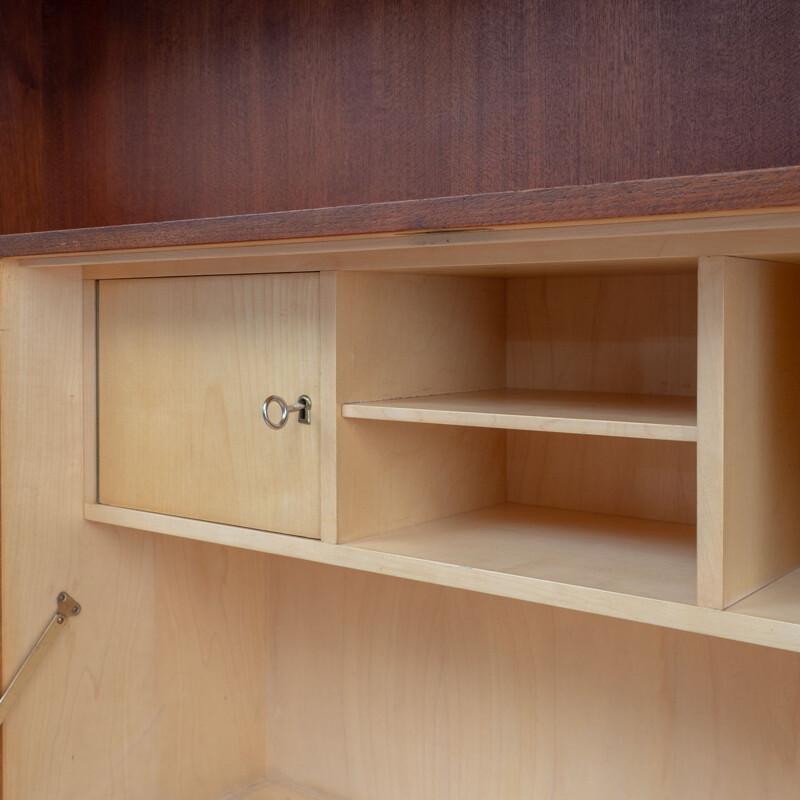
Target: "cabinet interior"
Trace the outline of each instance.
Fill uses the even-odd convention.
[[[200,302],[190,283],[209,276],[169,275],[166,263],[141,268],[164,276],[99,274],[99,266],[3,265],[2,412],[4,554],[16,569],[4,571],[4,591],[30,601],[3,628],[4,671],[18,664],[56,591],[69,587],[85,609],[67,633],[67,672],[48,664],[37,692],[20,700],[19,719],[37,705],[36,724],[6,727],[7,787],[41,785],[41,796],[89,795],[124,784],[129,795],[204,798],[379,797],[394,775],[406,775],[411,797],[425,792],[408,767],[420,740],[478,754],[492,746],[487,720],[521,730],[530,714],[570,738],[586,732],[583,696],[609,696],[596,682],[621,680],[620,659],[635,666],[623,675],[661,714],[666,651],[687,664],[680,690],[696,698],[754,696],[752,681],[730,679],[711,694],[704,682],[735,658],[776,686],[797,688],[796,654],[800,649],[800,542],[796,527],[800,474],[796,403],[800,389],[796,264],[737,257],[704,257],[657,270],[644,260],[613,270],[522,269],[476,276],[467,268],[439,274],[338,269],[304,273],[318,288],[319,304],[300,302],[296,313],[317,317],[318,389],[319,469],[316,486],[321,541],[190,509],[170,509],[103,503],[103,428],[102,384],[104,378],[104,291],[121,292],[127,282],[150,298],[124,308],[125,328],[160,302],[166,338],[181,330],[166,284]],[[210,314],[199,333],[177,349],[228,366],[232,353],[251,352],[257,291],[246,287],[272,279],[251,263],[212,285],[231,315]],[[762,686],[760,700],[713,724],[733,736],[762,735],[794,725],[784,692]],[[160,340],[139,373],[118,361],[125,415],[147,421],[157,401],[136,408],[142,384],[175,372]],[[476,781],[487,792],[510,773],[529,784],[527,743],[498,752]],[[579,760],[605,764],[599,727],[578,751],[560,746],[570,766],[547,773],[566,792]],[[598,711],[605,724],[634,724],[633,704]],[[271,389],[258,382],[245,410],[261,435],[260,402]],[[40,776],[26,753],[53,752],[56,768]],[[626,781],[642,735],[612,773]],[[760,769],[758,758],[739,755],[731,775]],[[442,678],[450,661],[463,665],[449,683]],[[675,723],[686,736],[697,735],[688,718]],[[119,470],[140,470],[123,452]],[[580,666],[588,658],[597,668],[593,678]],[[123,764],[112,758],[121,748],[132,755]],[[463,642],[483,642],[479,656]]]
[[[786,411],[798,391],[797,372],[786,344],[795,320],[775,301],[794,292],[795,269],[787,263],[712,257],[678,265],[647,260],[560,270],[551,264],[493,271],[449,268],[442,274],[366,270],[302,273],[149,277],[97,281],[97,341],[98,409],[98,484],[87,497],[90,519],[369,568],[378,554],[402,574],[449,566],[530,580],[533,592],[564,586],[695,607],[728,608],[800,566],[800,542],[790,523],[785,486],[799,471],[784,447]],[[316,431],[292,424],[276,435],[257,419],[261,400],[275,386],[290,397],[314,387]],[[783,377],[763,377],[780,409],[757,428],[731,429],[730,420],[746,418],[759,401],[748,367],[777,361]],[[274,532],[311,536],[341,547],[337,556],[274,539]],[[749,435],[757,458],[744,470],[731,455]],[[167,396],[166,426],[154,435],[148,414]],[[775,486],[760,477],[778,457],[783,465]],[[151,351],[141,349],[140,320],[148,319]],[[298,510],[313,522],[303,528],[284,515]],[[755,511],[775,524],[755,529]],[[738,493],[729,489],[752,472]],[[129,494],[113,493],[133,481]],[[771,328],[760,318],[768,308]]]
[[[695,600],[697,287],[697,271],[678,274],[579,275],[494,278],[353,274],[339,276],[338,362],[348,365],[339,374],[338,391],[344,412],[339,429],[339,466],[348,476],[339,486],[339,538],[371,549],[693,604]]]

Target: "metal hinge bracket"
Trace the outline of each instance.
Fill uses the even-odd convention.
[[[57,597],[57,608],[47,626],[17,672],[0,699],[0,726],[18,697],[43,660],[46,654],[63,629],[69,617],[79,614],[82,607],[66,592],[61,592]]]

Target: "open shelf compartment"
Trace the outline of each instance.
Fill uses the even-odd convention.
[[[696,603],[697,441],[697,272],[673,274],[546,275],[500,278],[371,274],[337,275],[338,355],[339,541],[369,551],[690,605]]]
[[[688,604],[695,601],[695,526],[617,516],[513,504],[501,504],[385,533],[354,543],[356,547],[409,557],[608,591]]]

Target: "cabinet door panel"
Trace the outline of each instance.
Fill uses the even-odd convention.
[[[319,537],[319,416],[312,402],[319,397],[319,279],[317,274],[286,274],[100,281],[98,301],[98,498],[101,503],[314,537]],[[291,405],[304,393],[312,399],[311,424],[299,424],[295,413],[281,430],[268,429],[261,416],[262,402],[274,393]]]

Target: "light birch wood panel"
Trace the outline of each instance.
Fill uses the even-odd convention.
[[[159,537],[156,545],[155,596],[156,625],[155,640],[155,688],[164,711],[158,724],[157,775],[158,798],[217,798],[233,788],[251,784],[265,775],[265,701],[266,643],[264,635],[266,620],[265,556],[215,545]]]
[[[337,355],[336,334],[337,320],[336,297],[336,275],[332,272],[320,273],[320,378],[319,401],[316,410],[320,426],[320,537],[322,541],[333,543],[337,540],[337,508],[338,502],[337,479],[337,430],[339,415],[337,395]]]
[[[160,713],[154,685],[154,570],[152,537],[143,534],[109,535],[84,522],[80,507],[83,496],[83,375],[82,282],[80,269],[38,271],[2,265],[2,303],[0,329],[0,420],[1,498],[3,686],[7,684],[53,614],[57,592],[67,590],[82,604],[82,612],[70,622],[3,725],[3,798],[115,798],[152,797],[158,792],[154,766],[158,742],[153,730]]]
[[[690,442],[671,442],[546,433],[508,432],[507,469],[507,498],[509,502],[635,517],[694,525],[696,521],[696,446]]]
[[[475,269],[541,265],[547,272],[619,269],[662,270],[665,264],[676,270],[686,269],[700,254],[717,253],[800,262],[800,211],[767,209],[761,211],[649,217],[636,220],[598,220],[577,224],[573,222],[458,230],[384,234],[171,248],[143,248],[110,252],[23,257],[24,264],[35,267],[86,265],[86,278],[152,277],[173,274],[316,271],[320,269],[386,271],[416,269],[471,275]]]
[[[7,683],[55,610],[55,596],[65,588],[82,604],[82,612],[70,622],[3,725],[3,797],[29,800],[134,800],[167,796],[213,800],[234,787],[248,785],[264,775],[264,561],[259,556],[92,524],[83,520],[83,284],[80,270],[29,270],[6,264],[0,270],[0,389],[3,398],[0,413],[3,685]]]
[[[428,277],[411,275],[355,274],[337,274],[337,343],[338,391],[339,403],[496,388],[504,386],[505,362],[505,281],[498,279]]]
[[[693,396],[696,392],[697,306],[697,280],[695,274],[678,275],[636,275],[589,277],[557,277],[510,279],[507,283],[507,387],[512,388]]]
[[[475,800],[663,798],[667,800],[794,800],[800,780],[800,656],[576,613],[284,559],[271,560],[269,635],[271,660],[268,694],[269,766],[292,783],[351,800]]]
[[[503,281],[498,280],[366,274],[337,274],[337,403],[410,395],[498,388],[504,383],[505,291]],[[505,442],[503,432],[458,428],[416,430],[388,423],[339,420],[337,428],[338,541],[348,541],[375,533],[492,504],[504,500]]]
[[[694,527],[615,516],[509,504],[503,504],[401,529],[359,541],[356,547],[414,558],[530,577],[567,584],[688,604],[696,602],[696,548]]]
[[[512,430],[542,431],[637,438],[685,441],[696,441],[696,404],[694,399],[680,396],[622,395],[608,393],[552,392],[537,390],[503,389],[347,404],[342,407],[342,417],[349,418],[497,428]]]
[[[728,611],[746,615],[760,617],[765,619],[786,621],[800,626],[800,569],[797,569],[759,589],[729,607]]]
[[[404,426],[389,422],[340,420],[338,431],[339,454],[338,459],[338,540],[342,542],[355,540],[373,534],[502,502],[505,498],[506,443],[504,432],[473,428],[453,427]]]
[[[215,277],[111,281],[100,283],[98,316],[99,499],[104,503],[315,537],[320,535],[320,427],[328,419],[312,406],[320,398],[319,276],[305,275]],[[273,393],[293,404],[302,393],[312,398],[311,425],[299,425],[295,414],[280,432],[267,428],[261,417],[262,402]]]
[[[249,787],[225,795],[217,800],[343,800],[339,798],[335,798],[328,794],[323,794],[316,792],[308,792],[293,786],[267,779]]]
[[[800,270],[792,265],[719,257],[701,260],[700,346],[701,382],[698,400],[698,454],[701,495],[698,518],[699,554],[699,601],[714,608],[727,606],[800,565],[800,428],[797,411],[800,400]]]
[[[700,606],[608,591],[501,572],[364,549],[359,543],[331,544],[316,540],[96,504],[86,504],[85,518],[98,522],[265,553],[273,554],[482,593],[666,627],[796,652],[800,652],[800,625],[759,615],[737,614]]]

